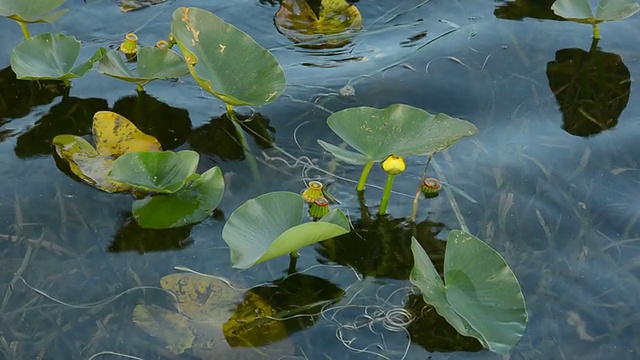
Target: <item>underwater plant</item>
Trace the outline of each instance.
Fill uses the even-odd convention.
[[[412,250],[414,258],[414,266],[411,272],[410,281],[419,288],[426,303],[435,307],[436,311],[448,321],[459,333],[478,339],[484,347],[500,354],[506,354],[515,346],[525,331],[528,319],[526,306],[520,285],[513,272],[501,255],[482,241],[470,234],[460,230],[452,230],[448,236],[444,260],[444,282],[424,250],[415,238],[412,238]]]
[[[478,130],[472,123],[443,114],[432,115],[424,110],[403,104],[395,104],[383,109],[364,107],[348,108],[332,114],[327,121],[328,126],[348,145],[358,152],[346,150],[338,146],[318,140],[319,145],[345,163],[364,166],[356,189],[363,192],[370,169],[377,162],[382,162],[382,167],[387,172],[388,177],[380,207],[379,213],[385,212],[394,176],[404,171],[404,157],[415,155],[432,155],[449,147],[462,138],[475,134]]]
[[[600,35],[599,24],[611,21],[621,20],[629,17],[640,11],[640,4],[635,0],[598,0],[595,14],[590,0],[557,0],[552,4],[551,8],[555,14],[568,20],[580,23],[591,24],[593,28],[593,39],[600,39]]]

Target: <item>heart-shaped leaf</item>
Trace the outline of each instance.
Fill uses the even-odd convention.
[[[329,127],[349,145],[361,154],[339,148],[320,140],[317,141],[324,149],[332,153],[338,158],[348,163],[355,164],[365,164],[371,161],[379,162],[392,154],[399,156],[421,155],[432,154],[445,149],[464,137],[472,135],[478,131],[475,125],[463,120],[451,117],[445,114],[433,115],[421,109],[402,104],[395,104],[383,109],[364,107],[349,108],[332,114],[327,121]]]
[[[126,153],[132,152],[162,150],[161,146],[157,139],[140,131],[134,124],[124,117],[116,113],[109,111],[99,111],[94,114],[92,130],[93,138],[96,144],[97,151],[102,155],[116,158]]]
[[[68,9],[52,12],[54,10],[63,4],[67,0],[0,0],[0,16],[11,18],[11,19],[25,23],[48,22],[54,22],[60,17],[68,11]]]
[[[127,153],[121,156],[112,164],[112,168],[109,176],[112,180],[126,184],[137,190],[145,192],[154,193],[172,194],[181,189],[193,174],[195,173],[199,159],[198,153],[190,150],[184,150],[179,152],[165,151],[143,151]]]
[[[173,14],[172,32],[184,57],[190,72],[198,84],[204,89],[228,104],[233,106],[246,105],[257,106],[272,102],[284,91],[286,82],[283,70],[274,55],[258,44],[250,36],[204,9],[179,7]]]
[[[35,80],[65,80],[82,76],[92,68],[94,63],[100,59],[106,51],[104,48],[99,48],[88,61],[84,62],[77,66],[73,67],[79,55],[81,44],[75,37],[59,34],[43,33],[25,40],[14,48],[11,53],[10,58],[11,66],[18,79]]]
[[[294,42],[303,42],[315,39],[322,35],[335,35],[360,30],[362,26],[362,18],[356,6],[348,3],[344,0],[321,0],[319,11],[317,15],[306,0],[282,0],[280,6],[281,6],[275,17],[275,23],[278,30],[284,35]],[[330,37],[316,43],[315,41],[312,46],[341,46],[348,42],[348,39],[337,37]]]
[[[123,59],[122,53],[117,50],[110,50],[100,59],[99,64],[98,71],[106,75],[143,86],[153,80],[171,78],[177,78],[187,75],[189,72],[183,59],[177,53],[170,49],[165,49],[154,47],[145,46],[138,49],[136,65],[137,74],[130,70],[127,64]]]
[[[415,238],[412,239],[412,251],[414,255],[414,266],[410,278],[411,282],[421,290],[425,302],[435,307],[436,311],[442,316],[463,335],[475,337],[487,348],[500,354],[505,354],[519,341],[525,330],[528,316],[524,299],[518,280],[501,255],[479,239],[463,231],[453,230],[449,235],[446,247],[444,269],[444,283],[427,255]]]
[[[140,226],[144,228],[161,229],[179,227],[198,222],[210,216],[221,201],[224,190],[224,181],[222,173],[219,167],[214,167],[201,175],[194,174],[190,183],[173,194],[152,196],[141,200],[133,201],[132,212]]]
[[[232,267],[244,269],[251,266],[298,250],[306,246],[344,234],[350,231],[350,226],[348,220],[340,210],[334,210],[317,222],[301,224],[304,214],[304,201],[299,194],[288,192],[272,192],[247,201],[232,213],[223,229],[222,236],[230,248]]]
[[[640,11],[640,4],[635,0],[601,0],[597,1],[597,9],[595,15],[591,5],[590,0],[556,0],[551,7],[555,14],[569,20],[582,23],[595,24],[624,19],[629,17]]]
[[[122,192],[132,190],[129,186],[112,180],[107,177],[108,173],[111,168],[112,161],[107,159],[96,151],[90,143],[77,135],[57,135],[53,140],[53,144],[59,157],[66,161],[69,165],[71,171],[85,182],[106,192]]]

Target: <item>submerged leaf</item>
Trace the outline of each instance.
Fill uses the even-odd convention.
[[[0,16],[11,18],[11,19],[25,23],[48,22],[50,23],[55,21],[69,10],[65,9],[54,12],[51,12],[63,4],[67,0],[0,0]]]
[[[169,311],[155,305],[138,305],[134,308],[133,315],[133,320],[135,324],[144,330],[150,335],[164,340],[167,344],[166,348],[174,354],[182,354],[184,351],[193,347],[196,336],[190,327],[189,319],[176,312]]]
[[[304,201],[299,194],[288,192],[271,192],[247,201],[232,213],[223,229],[222,238],[230,246],[232,267],[245,269],[251,266],[298,250],[303,247],[349,232],[350,228],[349,222],[340,210],[334,210],[319,222],[301,224],[303,217]]]
[[[161,145],[155,138],[142,132],[132,123],[124,117],[116,113],[109,111],[100,111],[94,114],[92,131],[97,151],[104,156],[111,156],[116,158],[126,153],[140,151],[148,151],[161,150]]]
[[[284,322],[274,317],[278,312],[266,299],[251,291],[245,294],[244,301],[238,305],[231,317],[223,325],[223,332],[228,343],[232,346],[260,346],[286,338],[288,335]]]
[[[433,115],[421,109],[402,104],[396,104],[383,109],[364,107],[349,108],[332,114],[327,121],[330,128],[346,143],[361,154],[358,154],[318,140],[319,144],[326,150],[333,153],[336,157],[346,162],[354,164],[361,164],[371,161],[379,162],[392,154],[403,157],[414,155],[423,155],[432,154],[447,148],[462,138],[475,134],[478,130],[472,123],[443,114]]]
[[[79,136],[71,135],[58,135],[53,140],[53,144],[59,157],[66,161],[69,165],[71,171],[81,179],[89,184],[107,192],[122,192],[131,190],[130,186],[109,179],[107,175],[111,167],[112,161],[99,154],[88,142]]]
[[[187,75],[189,72],[183,59],[174,51],[170,49],[163,49],[155,47],[143,46],[137,51],[136,72],[131,71],[124,60],[121,52],[117,50],[111,50],[107,52],[105,56],[100,59],[98,71],[106,75],[143,86],[152,81],[157,79],[176,78]]]
[[[278,30],[294,42],[302,42],[312,40],[317,38],[321,35],[335,35],[360,30],[362,26],[362,18],[356,6],[348,3],[344,0],[322,0],[319,11],[317,15],[306,0],[282,0],[280,8],[275,17],[275,23]],[[335,47],[342,46],[350,41],[348,38],[340,37],[330,37],[313,44],[312,46],[325,46]]]
[[[94,63],[100,59],[106,51],[104,48],[99,48],[89,60],[75,67],[73,67],[77,60],[80,51],[81,43],[75,37],[59,34],[43,33],[25,40],[14,48],[11,53],[10,58],[11,66],[15,73],[18,79],[35,80],[66,80],[81,77],[92,68]]]
[[[189,70],[196,81],[202,88],[232,106],[248,105],[257,106],[272,102],[284,91],[286,84],[284,72],[273,54],[261,46],[250,36],[204,9],[179,7],[173,14],[171,30],[184,57]]]
[[[449,233],[445,255],[444,272],[444,283],[425,252],[416,240],[412,239],[412,249],[414,256],[414,266],[410,278],[411,282],[421,290],[425,302],[435,307],[438,313],[442,316],[463,335],[475,337],[487,348],[500,354],[505,354],[515,346],[525,331],[528,315],[519,282],[503,258],[494,250],[479,239],[462,231],[454,230]]]
[[[198,222],[210,216],[221,201],[224,190],[224,181],[222,173],[219,167],[214,167],[201,175],[195,174],[192,178],[192,182],[185,187],[172,194],[164,195],[157,195],[134,201],[133,206],[133,214],[141,227],[155,229],[164,229],[178,227]]]

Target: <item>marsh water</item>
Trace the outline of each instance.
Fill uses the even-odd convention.
[[[181,266],[228,279],[239,288],[261,287],[293,297],[305,292],[342,293],[332,303],[289,329],[289,336],[251,353],[232,351],[216,358],[252,359],[259,356],[288,359],[500,359],[474,341],[460,337],[420,299],[407,279],[412,265],[410,238],[415,235],[439,267],[448,230],[463,228],[483,239],[505,257],[520,281],[529,312],[528,329],[509,359],[635,359],[640,357],[640,212],[639,171],[640,101],[634,80],[640,69],[640,16],[601,25],[602,39],[594,44],[590,26],[561,21],[547,9],[553,1],[404,0],[358,1],[364,29],[340,49],[298,48],[277,32],[272,21],[278,4],[246,0],[227,2],[187,0],[168,2],[123,14],[113,0],[67,1],[70,12],[54,24],[30,26],[32,34],[48,31],[72,34],[84,43],[81,55],[87,58],[99,47],[116,47],[131,30],[148,46],[168,35],[172,11],[179,6],[201,6],[243,30],[276,55],[287,75],[287,90],[276,102],[256,109],[238,109],[257,133],[269,132],[278,148],[301,160],[296,162],[255,135],[248,143],[259,162],[261,185],[256,184],[222,103],[200,89],[190,77],[152,83],[140,94],[133,85],[91,71],[67,91],[57,83],[17,81],[8,67],[10,51],[23,37],[17,24],[0,18],[0,125],[0,347],[0,358],[15,359],[164,358],[192,359],[217,357],[189,349],[178,356],[132,321],[133,308],[141,303],[171,308],[172,298],[157,288],[161,278]],[[158,138],[166,150],[192,149],[200,153],[199,171],[220,165],[227,181],[226,194],[214,216],[192,227],[160,231],[141,230],[131,217],[131,196],[105,193],[70,178],[56,162],[50,140],[59,133],[89,136],[93,112],[110,109],[129,118],[142,130]],[[428,173],[444,182],[441,196],[421,203],[416,224],[407,224],[411,201],[427,158],[408,158],[407,172],[397,177],[387,216],[375,216],[386,174],[375,168],[361,202],[354,189],[361,168],[336,162],[317,145],[316,139],[338,142],[325,123],[331,112],[354,106],[384,107],[394,103],[403,103],[469,120],[481,131],[435,156]],[[233,270],[220,231],[231,212],[248,199],[271,190],[301,191],[309,179],[324,181],[356,228],[352,234],[301,250],[296,266],[301,275],[287,282],[289,259],[282,257],[243,271]],[[384,316],[397,309],[411,310],[418,317],[407,328],[385,327]],[[341,92],[347,84],[355,93]]]

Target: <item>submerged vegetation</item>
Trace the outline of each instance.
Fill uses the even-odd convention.
[[[419,227],[415,222],[419,198],[433,199],[448,183],[427,175],[432,157],[480,130],[473,123],[441,113],[433,114],[414,106],[398,103],[382,108],[363,106],[346,108],[331,114],[325,123],[343,143],[333,144],[317,138],[317,144],[339,162],[363,167],[355,191],[361,206],[360,220],[338,207],[321,181],[308,181],[300,194],[286,191],[269,191],[242,203],[227,217],[220,236],[228,246],[230,267],[243,270],[289,254],[287,276],[251,289],[239,290],[229,281],[180,267],[184,272],[161,277],[160,286],[175,298],[174,310],[156,305],[138,304],[131,315],[136,326],[166,343],[166,349],[175,356],[189,351],[204,358],[227,357],[235,347],[246,350],[243,356],[284,357],[295,354],[295,346],[283,340],[291,333],[312,327],[317,319],[348,292],[324,279],[297,272],[296,263],[301,248],[320,243],[320,254],[329,259],[343,249],[341,242],[372,224],[382,248],[407,246],[385,238],[392,231],[400,232],[410,243],[411,258],[391,259],[372,270],[354,260],[343,264],[369,276],[409,280],[426,304],[472,344],[477,340],[484,348],[506,356],[525,333],[529,316],[520,283],[504,258],[484,241],[464,230],[449,229],[445,250],[436,257],[426,251],[419,239]],[[31,36],[25,23],[56,21],[66,10],[54,12],[65,0],[35,2],[31,8],[16,0],[0,0],[0,14],[18,22],[26,39],[11,51],[11,68],[18,80],[61,81],[68,90],[72,79],[84,76],[97,63],[99,73],[135,84],[140,98],[145,97],[144,86],[153,81],[191,76],[200,88],[224,103],[230,129],[224,137],[234,137],[253,176],[252,185],[261,188],[259,164],[246,139],[245,131],[260,138],[271,151],[284,153],[266,131],[251,130],[236,112],[239,106],[256,107],[271,104],[283,94],[287,85],[286,75],[276,56],[246,33],[205,9],[180,7],[173,12],[169,37],[154,46],[138,46],[136,34],[128,34],[119,50],[99,47],[88,60],[79,60],[82,44],[73,36],[47,33]],[[80,135],[62,134],[52,139],[57,161],[71,177],[105,192],[132,194],[131,213],[134,225],[144,229],[174,231],[181,242],[186,236],[179,230],[212,218],[225,193],[225,175],[232,175],[223,165],[212,167],[199,174],[200,154],[192,150],[165,150],[166,142],[142,131],[120,113],[96,109],[91,126],[92,143]],[[550,9],[559,17],[593,26],[594,41],[589,52],[574,48],[558,53],[547,69],[550,85],[565,116],[565,130],[585,137],[611,127],[629,100],[629,72],[624,65],[613,68],[601,64],[613,55],[596,50],[600,23],[631,17],[640,7],[635,1],[599,1],[596,13],[586,0],[557,0]],[[305,1],[283,0],[274,20],[279,31],[294,42],[310,48],[342,46],[362,27],[362,17],[356,6],[343,0],[323,1],[318,13]],[[418,182],[411,215],[395,224],[387,210],[396,177],[405,176],[412,165],[411,157],[424,157],[426,165]],[[377,162],[387,176],[375,220],[366,209],[364,193],[371,170]],[[590,133],[575,132],[572,123],[596,123]],[[385,272],[385,263],[401,260],[402,273]],[[601,109],[592,99],[607,92],[609,108]],[[411,320],[391,324],[409,333]],[[586,85],[574,80],[578,73],[588,73]],[[279,343],[264,354],[255,348],[272,343]],[[413,227],[410,235],[399,230],[400,223]],[[404,299],[406,303],[418,301],[414,293]],[[138,4],[129,4],[124,10],[136,9]],[[592,118],[607,118],[603,124]],[[445,226],[432,226],[441,232]],[[172,331],[162,329],[170,324]]]

